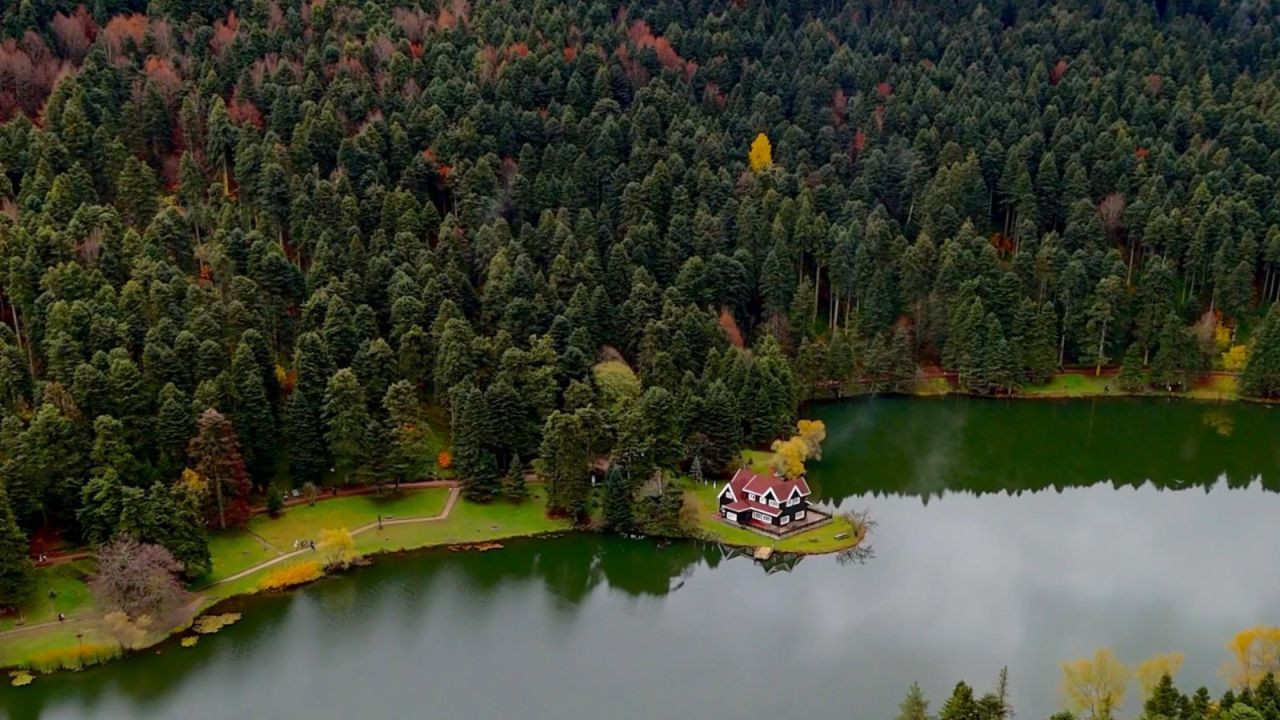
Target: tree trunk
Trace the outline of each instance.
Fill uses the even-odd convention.
[[[1066,327],[1067,313],[1064,312],[1061,331],[1060,334],[1060,343],[1058,364],[1059,368],[1063,367],[1065,355],[1065,347]]]
[[[34,366],[34,358],[32,346],[30,338],[26,338],[25,343],[21,328],[20,313],[17,305],[10,301],[10,307],[13,312],[15,335],[20,348],[25,347],[28,363],[30,373],[32,382],[36,382],[36,374]]]
[[[1131,280],[1134,262],[1134,256],[1136,249],[1136,241],[1132,241],[1131,240],[1127,275],[1126,280],[1126,286],[1131,285]]]
[[[1104,322],[1101,329],[1099,344],[1097,352],[1095,371],[1095,377],[1100,376],[1100,372],[1103,360],[1107,327],[1108,322]]]
[[[221,482],[217,479],[211,479],[214,485],[217,505],[219,517],[220,529],[225,530],[226,526],[222,493]]]
[[[813,310],[811,319],[811,323],[815,321],[819,306],[821,271],[822,267],[820,261],[816,265],[814,288],[814,293],[815,293]]]

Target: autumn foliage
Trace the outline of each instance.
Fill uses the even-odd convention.
[[[259,591],[277,591],[311,582],[323,576],[324,572],[319,562],[313,561],[306,561],[273,571],[263,577],[258,586]]]
[[[756,136],[751,145],[748,155],[748,161],[751,168],[754,172],[761,172],[772,166],[772,148],[768,137],[762,132]]]
[[[1228,683],[1234,687],[1241,688],[1254,685],[1270,672],[1280,674],[1280,627],[1268,626],[1256,626],[1237,633],[1226,645],[1233,659],[1223,668],[1223,674]]]
[[[797,422],[797,434],[785,440],[775,441],[772,446],[774,453],[773,466],[779,474],[789,479],[794,479],[804,475],[806,459],[821,459],[821,444],[827,435],[823,421],[802,419]]]

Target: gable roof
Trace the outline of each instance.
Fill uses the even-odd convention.
[[[740,502],[745,501],[747,492],[762,497],[770,491],[779,502],[784,502],[796,496],[806,497],[812,494],[804,476],[791,480],[774,474],[760,475],[744,468],[738,470],[725,486],[730,492],[734,500]],[[720,494],[724,494],[723,488]]]

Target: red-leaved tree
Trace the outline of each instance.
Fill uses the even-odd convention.
[[[189,442],[188,451],[194,471],[208,483],[209,502],[206,513],[211,526],[215,524],[221,529],[246,523],[250,517],[249,496],[251,487],[238,441],[232,423],[215,409],[209,408],[202,413],[197,422],[197,435]]]

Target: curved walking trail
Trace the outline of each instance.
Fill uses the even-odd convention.
[[[437,515],[399,518],[388,518],[381,521],[381,526],[434,522],[446,519],[450,514],[460,494],[460,484],[455,481],[425,481],[401,484],[401,490],[413,490],[429,488],[449,488],[450,492],[443,508]],[[192,614],[204,599],[201,593],[219,585],[239,579],[292,558],[315,551],[308,547],[282,554],[200,588],[194,593],[189,605]],[[0,632],[0,638],[58,625],[68,627],[83,624],[88,618],[81,616],[60,621],[53,620],[16,627]],[[374,521],[351,530],[353,536],[378,528],[380,522]],[[372,492],[377,488],[361,488],[339,493],[338,498]],[[285,505],[297,505],[307,501],[300,499]],[[90,553],[81,553],[84,557]]]
[[[412,486],[405,485],[401,488],[415,489],[419,487],[447,487],[451,490],[441,513],[433,516],[385,519],[381,521],[381,526],[431,522],[443,520],[448,517],[460,493],[460,488],[456,482],[436,481],[438,482],[416,484]],[[294,550],[265,561],[203,587],[201,591],[229,582],[234,581],[281,562],[301,555],[314,552],[313,548],[307,547],[298,550]],[[373,521],[350,531],[353,536],[379,527],[379,522]]]

